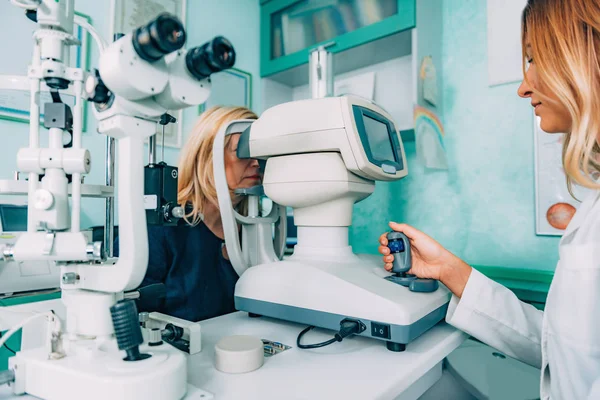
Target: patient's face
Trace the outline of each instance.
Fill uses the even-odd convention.
[[[224,157],[225,163],[225,170],[228,187],[232,190],[242,188],[249,188],[261,184],[262,178],[257,159],[239,159],[237,156],[237,148],[241,134],[234,134],[229,136],[229,140],[225,147],[225,153]]]

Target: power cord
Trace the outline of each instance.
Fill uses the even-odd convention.
[[[9,347],[8,346],[5,342],[3,346],[4,347],[10,352],[13,354],[16,354],[16,352]],[[0,299],[0,306],[5,307],[5,305]],[[2,337],[2,333],[0,330],[0,340]]]
[[[36,319],[44,316],[49,323],[53,324],[52,329],[52,335],[60,333],[61,329],[61,325],[60,321],[53,311],[51,309],[50,311],[38,313],[31,315],[27,318],[15,325],[3,335],[0,339],[0,347],[4,346],[6,342],[9,338],[23,327],[32,321]]]
[[[311,349],[323,347],[331,344],[337,342],[341,342],[345,338],[351,335],[358,334],[366,330],[365,324],[358,320],[345,319],[340,322],[340,330],[336,333],[332,339],[319,343],[305,345],[301,344],[301,339],[306,333],[315,328],[315,326],[309,326],[302,331],[298,336],[297,340],[297,344],[298,348],[303,349]]]
[[[13,354],[16,354],[16,352],[10,348],[7,344],[8,343],[4,343],[3,346],[4,347],[10,352]],[[0,332],[0,339],[2,336],[2,332]]]

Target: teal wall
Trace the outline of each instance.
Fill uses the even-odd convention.
[[[254,80],[253,105],[260,104],[260,93],[257,89],[259,76],[259,2],[255,0],[188,0],[187,5],[187,46],[199,45],[217,35],[223,35],[232,41],[237,53],[236,67],[251,73]],[[27,146],[28,140],[28,124],[0,120],[0,137],[2,141],[2,152],[0,158],[0,179],[12,179],[16,164],[16,154],[19,148]],[[92,155],[92,172],[86,179],[86,183],[104,184],[104,150],[105,136],[96,133],[96,121],[88,108],[87,132],[83,136],[83,146],[89,149]],[[103,37],[108,38],[110,0],[75,0],[75,9],[91,17],[93,25]],[[12,5],[7,1],[0,1],[0,37],[9,38],[14,34],[15,28],[34,24],[25,18],[22,10]],[[84,227],[103,224],[104,218],[104,201],[97,199],[84,199],[82,221]],[[31,40],[26,37],[20,37],[13,41],[4,39],[0,47],[4,55],[27,52],[26,61],[31,57]],[[0,61],[0,74],[26,74],[27,62],[19,66],[9,57],[2,57]],[[184,142],[197,117],[197,108],[190,108],[184,112]],[[169,163],[177,163],[178,149],[165,148],[165,160]],[[98,52],[94,44],[91,55],[91,66],[98,67]],[[42,132],[42,144],[46,137]]]
[[[377,237],[385,231],[389,220],[409,223],[429,234],[453,252],[472,264],[553,270],[558,258],[557,246],[559,238],[535,235],[533,117],[529,102],[517,96],[518,83],[489,88],[487,71],[486,2],[481,0],[443,0],[442,14],[443,22],[442,62],[445,140],[450,169],[443,172],[426,171],[416,160],[414,142],[406,145],[409,169],[409,176],[401,181],[389,184],[378,183],[374,195],[356,206],[351,238],[355,251],[377,253]]]
[[[217,35],[223,35],[232,42],[236,52],[236,67],[252,74],[253,84],[253,95],[252,104],[255,111],[261,102],[260,83],[260,8],[258,0],[187,0],[188,9],[187,22],[189,38],[188,42],[198,45]]]

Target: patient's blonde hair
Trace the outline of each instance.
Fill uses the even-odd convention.
[[[572,194],[572,182],[593,189],[600,189],[600,184],[596,183],[594,177],[600,170],[599,157],[600,149],[598,142],[600,131],[600,0],[529,0],[522,15],[522,39],[524,66],[525,72],[526,45],[528,39],[532,54],[541,82],[560,99],[572,117],[572,130],[565,133],[562,155],[563,167],[566,173],[569,190]]]
[[[192,225],[197,225],[201,220],[207,203],[214,204],[218,209],[218,203],[213,170],[213,154],[212,150],[215,137],[221,127],[231,121],[241,119],[258,119],[257,114],[244,107],[235,107],[215,106],[202,113],[196,124],[192,130],[182,151],[179,162],[178,197],[178,203],[186,208],[185,220]],[[232,136],[226,136],[225,141],[225,149],[229,144]],[[238,208],[244,209],[245,200]]]

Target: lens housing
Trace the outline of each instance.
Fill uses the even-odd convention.
[[[148,62],[153,62],[157,61],[167,54],[173,52],[182,48],[186,40],[186,35],[182,22],[176,17],[167,13],[162,13],[149,23],[134,30],[132,37],[133,46],[137,54],[144,60]]]
[[[210,41],[202,45],[189,50],[186,56],[186,65],[190,73],[199,80],[205,79],[214,73],[233,67],[236,56],[235,51],[231,42],[222,36],[218,36]]]

